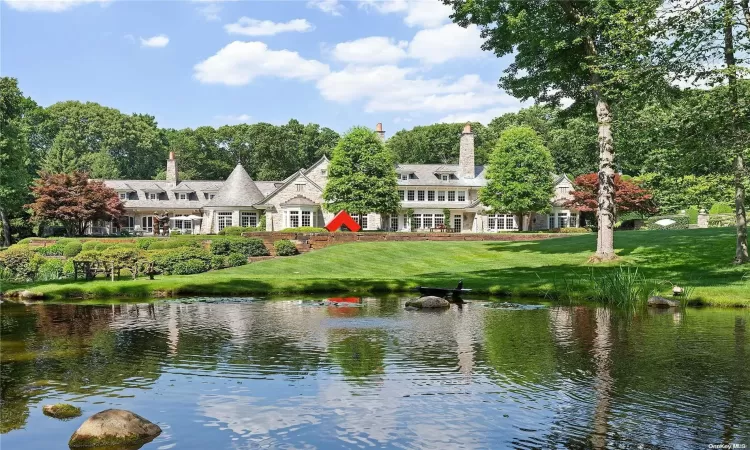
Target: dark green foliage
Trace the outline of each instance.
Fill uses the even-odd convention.
[[[697,176],[693,175],[679,176],[671,176],[664,174],[649,173],[637,178],[642,181],[644,187],[648,189],[653,193],[655,202],[663,212],[675,213],[693,206],[708,210],[715,202],[730,202],[733,198],[732,176],[722,175],[707,175]]]
[[[178,236],[182,235],[182,232],[179,230],[171,230],[170,232],[170,236]]]
[[[708,213],[712,215],[719,214],[730,214],[734,213],[734,205],[729,203],[717,202],[712,205]]]
[[[275,252],[277,256],[289,256],[296,255],[298,252],[296,247],[294,243],[286,239],[282,239],[284,240],[279,240],[274,243]]]
[[[51,281],[60,279],[64,277],[64,261],[57,259],[47,259],[39,266],[35,281]]]
[[[82,250],[85,251],[97,250],[98,241],[84,241],[82,245]]]
[[[192,239],[160,239],[153,242],[149,243],[148,248],[150,250],[161,250],[168,249],[185,248],[189,247],[196,248],[200,247],[200,241]]]
[[[460,137],[465,123],[440,123],[423,126],[417,126],[409,130],[400,130],[387,140],[386,146],[393,156],[396,162],[403,164],[457,164],[460,150]],[[478,166],[486,163],[488,153],[491,151],[497,136],[492,134],[485,126],[478,122],[473,122],[471,127],[475,137],[475,161]]]
[[[385,148],[380,138],[370,129],[363,127],[354,127],[341,139],[335,149],[328,169],[329,173],[323,196],[326,210],[334,212],[344,210],[356,214],[363,214],[372,212],[390,213],[398,210],[400,202],[397,192],[397,176],[391,154]]]
[[[211,253],[215,255],[228,255],[231,253],[239,253],[246,256],[268,256],[269,253],[262,240],[255,238],[240,238],[225,238],[213,239],[211,242]]]
[[[210,264],[210,268],[214,270],[220,269],[225,267],[225,258],[222,256],[218,255],[214,255],[211,257]]]
[[[197,270],[199,265],[194,262],[182,266],[178,269],[177,265],[181,263],[186,263],[192,260],[200,261],[201,271],[188,273],[197,273],[207,271],[211,267],[212,255],[206,250],[197,248],[183,247],[184,248],[149,251],[148,257],[162,273],[167,275],[174,274],[178,274],[178,270],[183,274],[190,270]]]
[[[65,244],[64,245],[63,257],[72,258],[82,251],[82,245],[80,241],[73,240]],[[58,243],[62,244],[62,240]]]
[[[65,247],[66,246],[58,242],[50,246],[38,247],[36,252],[43,256],[62,256],[64,252]]]
[[[150,245],[158,241],[156,238],[141,238],[136,241],[136,246],[141,249],[146,250],[150,249]]]
[[[247,256],[240,253],[230,253],[226,258],[226,263],[228,267],[234,267],[244,265],[248,263]]]
[[[651,217],[646,220],[646,228],[650,230],[668,230],[685,229],[689,228],[689,217],[686,215],[661,215]],[[659,225],[654,223],[663,219],[670,219],[676,222],[672,224],[665,226]]]
[[[689,224],[697,224],[697,220],[699,212],[699,210],[696,206],[692,206],[686,209],[686,213],[689,219]]]
[[[734,214],[718,214],[714,215],[710,215],[708,223],[710,227],[732,227],[736,226],[736,218]]]
[[[0,253],[0,269],[3,269],[9,273],[11,278],[16,281],[33,281],[35,278],[40,266],[46,261],[45,258],[28,248],[22,247],[10,248]]]
[[[205,260],[197,259],[189,259],[178,262],[173,266],[171,270],[171,274],[176,275],[187,275],[201,273],[206,271],[210,269],[210,265]]]

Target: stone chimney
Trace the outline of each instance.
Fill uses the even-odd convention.
[[[167,160],[166,173],[166,181],[176,186],[179,182],[177,164],[174,153],[173,151],[169,151],[169,159]]]
[[[458,167],[458,178],[471,179],[475,177],[474,139],[474,135],[471,129],[471,125],[467,122],[463,129],[460,139],[460,150]]]
[[[375,130],[382,142],[383,141],[384,143],[385,139],[385,133],[383,130],[383,128],[382,123],[377,123],[376,128]]]

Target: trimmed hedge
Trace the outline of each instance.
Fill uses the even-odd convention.
[[[212,255],[207,251],[203,249],[186,247],[184,248],[149,251],[148,257],[154,264],[158,270],[167,275],[174,274],[188,274],[184,271],[190,271],[190,273],[197,273],[204,272],[210,269],[211,265]],[[178,264],[190,260],[200,260],[202,269],[200,272],[191,272],[197,268],[197,263],[191,263],[186,266],[180,266],[178,269]]]
[[[645,223],[646,229],[651,230],[664,230],[687,229],[689,228],[689,217],[686,215],[662,215],[660,216],[654,216],[647,219]],[[674,223],[665,226],[654,223],[664,219],[669,219],[674,221]]]
[[[220,255],[225,256],[234,253],[239,253],[247,257],[256,256],[268,256],[269,253],[262,240],[255,238],[220,238],[211,240],[211,253],[215,255]]]
[[[709,215],[726,214],[733,214],[735,211],[734,205],[730,203],[717,202],[712,205],[709,211]]]
[[[56,243],[50,246],[36,248],[37,253],[43,256],[63,256],[65,247],[65,245],[60,243]]]
[[[31,249],[23,247],[10,248],[0,253],[0,268],[8,278],[13,281],[33,281],[36,277],[40,266],[45,263],[46,259]]]
[[[195,248],[199,248],[201,243],[201,242],[197,240],[185,239],[164,239],[149,243],[148,248],[150,250],[162,250],[166,249],[189,248],[187,247]]]
[[[555,230],[555,232],[563,234],[572,234],[589,233],[590,231],[589,229],[581,227],[565,227],[567,228],[562,228]]]
[[[328,232],[328,230],[324,228],[320,227],[296,227],[292,228],[287,228],[280,231],[282,232]]]
[[[211,258],[210,262],[210,266],[212,270],[214,270],[221,269],[225,267],[225,258],[219,255],[213,255]]]
[[[275,252],[277,256],[292,256],[298,253],[297,249],[294,243],[287,239],[282,239],[274,243]]]
[[[71,258],[75,256],[81,252],[83,247],[80,241],[73,240],[65,244],[63,252],[63,256],[68,257],[66,258]]]
[[[242,233],[249,232],[264,231],[259,227],[250,227],[230,226],[225,228],[218,232],[219,235],[234,236],[241,236]]]
[[[238,253],[230,253],[226,258],[226,263],[228,267],[233,267],[245,265],[248,261],[246,256],[242,254]]]
[[[732,227],[736,226],[736,218],[734,214],[718,214],[716,215],[709,215],[709,219],[708,223],[709,227]]]
[[[171,273],[175,275],[187,275],[200,273],[205,272],[210,269],[210,263],[205,260],[201,259],[194,258],[178,262],[172,266]]]

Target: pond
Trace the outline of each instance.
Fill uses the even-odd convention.
[[[405,311],[403,298],[338,298],[335,302],[246,299],[180,299],[147,303],[2,305],[2,398],[0,440],[3,450],[66,448],[69,436],[91,414],[111,407],[131,410],[162,426],[163,433],[143,449],[354,448],[708,448],[709,444],[750,444],[750,311],[705,309],[624,312],[588,305],[547,305],[541,308],[501,309],[479,300],[440,312]],[[42,405],[63,401],[82,407],[84,416],[65,422],[43,416]]]

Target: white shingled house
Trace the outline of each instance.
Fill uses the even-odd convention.
[[[121,221],[121,228],[133,232],[153,234],[156,217],[169,216],[170,228],[189,234],[214,234],[228,226],[257,226],[261,217],[265,217],[267,230],[274,231],[303,226],[323,227],[334,215],[324,210],[322,194],[327,181],[329,161],[325,156],[308,168],[303,168],[281,181],[254,181],[239,163],[225,181],[180,180],[175,156],[171,152],[167,164],[167,177],[165,181],[141,180],[105,180],[106,184],[118,192],[127,212]],[[516,219],[510,214],[492,214],[478,200],[479,189],[486,184],[484,167],[474,164],[474,135],[468,123],[460,136],[459,164],[399,164],[396,168],[401,206],[399,213],[384,217],[374,213],[354,217],[365,230],[422,231],[444,227],[463,232],[492,232],[518,230]],[[532,214],[529,228],[536,230],[580,226],[578,211],[564,207],[564,203],[573,187],[572,181],[564,174],[555,177],[555,190],[549,214]],[[113,232],[114,224],[98,223],[88,229],[91,234],[103,234]],[[383,138],[382,125],[378,124],[375,131]],[[445,210],[449,211],[449,223],[445,223]]]

